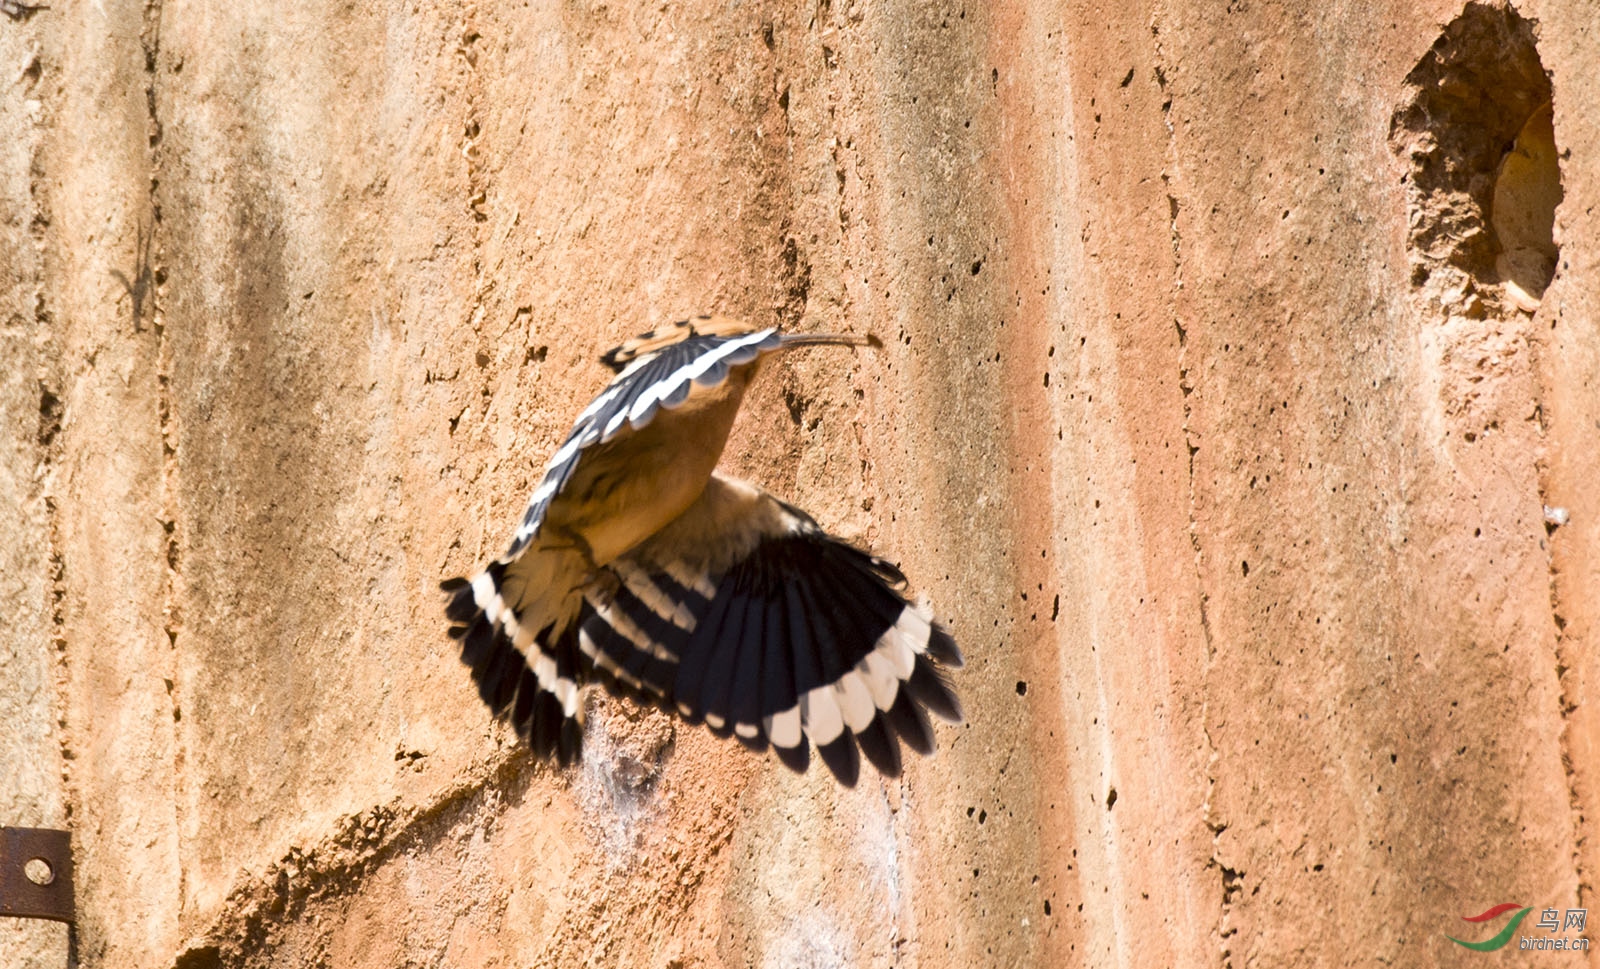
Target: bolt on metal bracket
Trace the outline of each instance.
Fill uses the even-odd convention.
[[[71,923],[75,922],[75,911],[70,833],[63,830],[39,828],[0,827],[0,916],[45,919]]]

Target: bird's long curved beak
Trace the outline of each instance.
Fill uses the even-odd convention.
[[[870,334],[862,335],[842,333],[782,333],[780,337],[781,347],[785,349],[802,346],[829,345],[882,348],[883,343],[874,335]]]

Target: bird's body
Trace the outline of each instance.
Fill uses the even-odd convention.
[[[886,775],[900,770],[898,739],[927,754],[933,741],[924,708],[956,721],[960,710],[939,669],[962,662],[954,643],[922,605],[908,604],[895,590],[905,580],[895,568],[826,534],[809,517],[757,488],[714,472],[746,390],[767,354],[792,345],[860,342],[852,338],[785,334],[720,317],[699,317],[630,340],[601,358],[619,374],[583,413],[548,467],[508,551],[471,580],[447,581],[448,613],[480,692],[495,714],[506,715],[539,753],[570,761],[581,749],[581,686],[593,680],[758,747],[770,744],[788,765],[803,770],[811,741],[840,780],[854,782],[857,746]]]

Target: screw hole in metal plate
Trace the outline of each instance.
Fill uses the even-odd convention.
[[[30,881],[41,887],[51,885],[55,879],[55,873],[48,861],[42,858],[34,858],[27,861],[24,867],[25,874]]]

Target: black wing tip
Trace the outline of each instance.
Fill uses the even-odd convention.
[[[929,756],[936,750],[932,717],[959,724],[965,715],[947,674],[965,663],[952,634],[920,603],[910,602],[897,588],[907,581],[897,566],[822,530],[801,510],[785,506],[803,526],[792,532],[763,538],[749,555],[716,581],[717,593],[697,606],[694,633],[679,651],[669,701],[655,700],[686,725],[703,725],[715,737],[733,737],[756,753],[768,749],[787,769],[804,774],[813,760],[812,746],[837,782],[849,788],[858,784],[863,759],[887,781],[904,776],[906,755],[901,743],[916,755]],[[859,733],[846,729],[823,745],[804,734],[794,746],[778,746],[762,730],[752,737],[739,736],[735,724],[758,723],[797,702],[807,690],[838,683],[877,649],[887,631],[898,628],[904,638],[921,626],[927,639],[897,647],[913,654],[912,667],[887,709],[877,709]],[[689,598],[670,577],[650,576],[664,592],[680,603]],[[797,631],[791,619],[804,613],[822,625]],[[598,674],[612,692],[632,697],[633,691]],[[639,613],[621,594],[611,607]],[[819,589],[827,595],[795,595],[795,589]]]
[[[541,760],[549,760],[557,751],[563,718],[561,708],[554,695],[539,689],[533,696],[530,710],[526,719],[514,725],[537,758]]]
[[[860,767],[860,757],[854,734],[845,729],[840,736],[830,743],[818,745],[817,751],[824,763],[842,786],[853,788],[859,779]]]
[[[855,738],[862,754],[885,779],[893,780],[899,777],[902,771],[902,760],[899,742],[887,723],[884,715],[880,712]]]
[[[928,655],[938,664],[948,669],[960,669],[964,667],[964,658],[952,635],[939,622],[935,621],[930,624],[930,635],[926,650]]]
[[[554,760],[563,769],[579,762],[582,752],[583,727],[577,717],[567,717],[555,695],[539,686],[530,669],[524,673],[514,704],[508,712],[502,714],[536,759],[542,761]]]
[[[904,589],[908,582],[907,578],[901,569],[895,564],[879,557],[873,556],[870,561],[873,569],[890,587],[898,591]]]
[[[458,638],[462,644],[460,656],[462,663],[472,669],[475,680],[491,653],[494,642],[493,626],[481,615],[464,627],[452,627],[450,635],[454,636],[456,628],[462,629],[462,633]]]
[[[885,716],[901,740],[916,753],[923,756],[931,756],[935,751],[934,733],[926,712],[909,694],[905,689],[899,690],[894,702]]]
[[[514,645],[504,629],[496,625],[477,606],[469,580],[455,579],[441,583],[441,588],[452,596],[445,610],[453,621],[447,633],[460,642],[460,661],[469,668],[476,690],[494,718],[506,721],[540,761],[555,758],[563,768],[581,759],[582,725],[575,717],[567,717],[557,697],[539,683],[525,655]],[[542,643],[550,639],[548,626],[538,637]],[[558,675],[571,677],[574,672],[562,669]]]
[[[580,762],[582,754],[582,726],[575,718],[564,716],[561,723],[559,739],[557,745],[557,760],[561,767],[567,767]]]
[[[464,588],[470,586],[470,579],[461,576],[444,579],[439,583],[439,587],[442,592],[448,593],[452,593]]]
[[[931,712],[947,722],[957,724],[963,722],[964,716],[959,699],[940,668],[925,656],[917,656],[911,677],[903,684],[911,693],[913,699]]]
[[[470,625],[483,614],[478,608],[470,588],[463,588],[453,592],[445,607],[445,613],[448,620],[453,624],[463,624]]]
[[[773,744],[771,748],[777,758],[785,767],[798,774],[805,774],[810,764],[810,744],[803,740],[794,747],[783,747]]]
[[[522,674],[528,672],[525,663],[500,630],[491,630],[486,645],[481,634],[475,636],[470,633],[463,649],[463,660],[471,669],[480,697],[494,715],[499,716],[505,714],[513,702]],[[475,655],[469,659],[468,648],[475,650]]]

